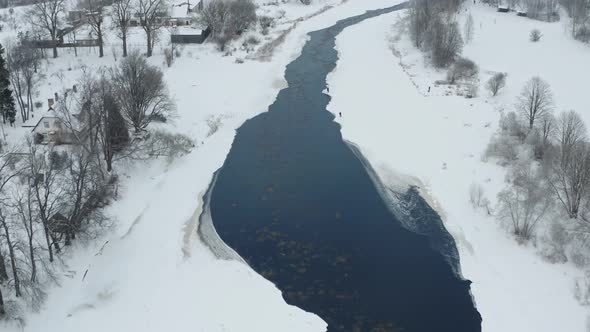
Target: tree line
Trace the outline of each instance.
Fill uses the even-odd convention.
[[[147,129],[152,121],[166,121],[174,111],[174,105],[169,97],[162,73],[158,68],[148,64],[143,56],[133,52],[115,67],[102,69],[96,73],[85,72],[78,84],[78,91],[64,95],[55,109],[60,121],[74,138],[76,143],[69,146],[37,145],[30,136],[23,145],[5,146],[0,150],[0,316],[12,316],[21,301],[36,308],[44,299],[44,285],[55,280],[55,272],[59,267],[61,253],[77,239],[94,237],[112,222],[103,210],[117,195],[117,177],[114,167],[115,161],[146,159],[164,156],[172,158],[188,153],[193,147],[192,141],[185,136]],[[5,303],[4,296],[11,288],[14,300]]]
[[[570,260],[582,269],[587,269],[590,258],[590,159],[590,140],[587,129],[580,115],[574,111],[566,111],[555,114],[555,105],[549,84],[540,77],[533,77],[524,86],[514,105],[514,110],[502,116],[498,134],[493,137],[486,151],[485,158],[492,157],[508,168],[505,188],[497,194],[497,207],[492,210],[487,199],[481,199],[483,192],[482,186],[474,185],[470,191],[471,201],[485,202],[474,206],[484,206],[490,214],[495,214],[497,218],[506,224],[519,242],[532,242],[540,245],[542,254],[552,262],[564,262]],[[590,287],[577,289],[577,295],[582,303],[590,303]],[[543,225],[544,232],[538,233],[539,225]]]

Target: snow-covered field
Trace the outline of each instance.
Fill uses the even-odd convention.
[[[590,309],[579,304],[573,296],[574,279],[581,273],[571,264],[551,264],[543,260],[532,246],[520,246],[494,218],[472,208],[469,202],[469,188],[472,183],[483,184],[489,199],[493,200],[503,184],[505,170],[491,162],[483,162],[481,157],[491,136],[496,130],[501,110],[509,111],[524,82],[534,75],[540,75],[552,85],[557,105],[566,109],[573,108],[581,112],[586,120],[590,120],[583,82],[590,74],[590,51],[588,47],[568,39],[560,23],[548,24],[525,19],[512,15],[495,13],[492,8],[478,7],[473,8],[476,29],[474,42],[466,47],[464,54],[480,65],[482,83],[488,79],[490,70],[509,72],[507,86],[498,98],[492,100],[482,86],[479,98],[471,99],[445,95],[445,87],[434,88],[434,80],[445,78],[445,73],[425,66],[421,53],[411,47],[406,36],[394,43],[403,65],[391,49],[391,39],[397,35],[403,13],[395,13],[370,20],[345,30],[337,39],[339,58],[336,70],[329,76],[330,93],[333,99],[328,107],[334,113],[342,112],[342,118],[338,117],[344,138],[358,145],[386,184],[401,177],[413,178],[434,204],[443,218],[447,228],[457,241],[464,277],[473,281],[472,292],[483,319],[482,331],[586,331],[586,322]],[[539,44],[528,43],[528,34],[533,27],[538,27],[545,35]]]

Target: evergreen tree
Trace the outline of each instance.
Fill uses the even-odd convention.
[[[16,111],[13,98],[11,89],[10,88],[9,73],[7,69],[6,62],[4,55],[4,48],[0,44],[0,112],[2,115],[2,119],[5,124],[7,119],[11,125],[15,122]]]

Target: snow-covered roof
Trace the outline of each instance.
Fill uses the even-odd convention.
[[[178,26],[180,27],[176,27],[172,32],[173,34],[178,35],[189,35],[202,34],[203,30],[199,28],[197,28],[190,26]]]
[[[52,117],[58,117],[58,115],[54,108],[50,107],[47,111],[42,114],[42,117],[47,117],[45,118]]]
[[[49,108],[48,110],[43,113],[39,116],[37,121],[35,125],[33,126],[33,130],[39,126],[41,122],[45,119],[52,118],[58,118],[58,114],[57,113],[53,108]]]
[[[187,7],[189,4],[185,1],[181,2],[177,2],[172,4],[170,10],[170,17],[177,18],[193,17],[192,16],[191,14],[187,12]],[[196,6],[194,4],[190,4],[191,6],[191,10],[193,6]]]

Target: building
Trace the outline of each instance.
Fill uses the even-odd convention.
[[[88,17],[85,10],[70,10],[69,12],[68,10],[67,21],[70,23],[76,25],[74,24],[88,23]]]
[[[500,12],[505,13],[509,12],[509,8],[506,6],[500,5],[499,7],[498,5],[497,11]]]
[[[176,44],[202,44],[207,38],[210,34],[210,29],[208,28],[205,30],[200,30],[200,33],[197,33],[198,29],[188,29],[177,29],[171,33],[171,43]]]
[[[84,130],[80,129],[75,132],[71,127],[66,125],[53,108],[50,107],[46,113],[42,115],[32,130],[34,142],[36,144],[53,144],[57,145],[64,144],[76,144],[80,138],[84,137]],[[78,122],[77,118],[75,115],[74,122]],[[80,126],[77,124],[73,124],[71,125]]]

